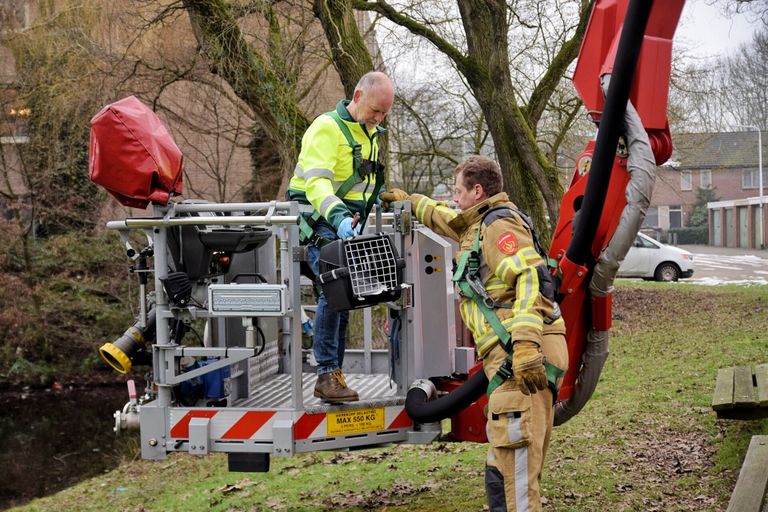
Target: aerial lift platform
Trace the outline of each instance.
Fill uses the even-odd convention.
[[[91,122],[91,178],[128,206],[153,207],[149,217],[111,221],[107,227],[119,233],[140,283],[139,318],[120,338],[102,347],[101,354],[116,370],[126,373],[132,364],[147,364],[151,369],[145,389],[139,394],[129,382],[129,403],[115,414],[117,428],[140,427],[142,457],[159,460],[178,450],[198,455],[226,451],[232,470],[268,470],[269,455],[284,457],[307,451],[357,448],[392,443],[434,441],[441,433],[440,419],[451,416],[451,435],[460,440],[485,441],[483,406],[487,381],[457,318],[450,268],[455,246],[413,220],[409,203],[397,203],[391,215],[377,210],[363,236],[336,242],[332,253],[322,255],[331,284],[324,293],[343,310],[383,303],[389,318],[389,344],[385,355],[372,349],[368,333],[362,352],[349,351],[344,368],[349,384],[361,394],[359,403],[326,404],[312,397],[316,377],[310,366],[310,352],[301,343],[310,303],[303,304],[301,268],[307,254],[299,242],[300,205],[293,202],[239,203],[174,202],[181,191],[181,154],[156,116],[133,97],[103,108]],[[606,356],[614,275],[639,228],[653,188],[653,169],[671,156],[672,144],[666,115],[672,40],[684,1],[598,0],[594,6],[573,81],[599,131],[578,158],[569,188],[565,193],[549,256],[558,263],[559,302],[568,331],[569,367],[555,407],[555,425],[577,414],[592,394]],[[145,235],[147,245],[136,249],[136,233]]]

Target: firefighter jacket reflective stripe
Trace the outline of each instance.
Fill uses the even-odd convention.
[[[464,251],[471,250],[478,230],[481,229],[480,278],[493,303],[505,305],[493,309],[504,327],[510,333],[512,341],[525,340],[541,344],[544,334],[565,334],[565,324],[556,312],[556,305],[540,293],[537,267],[546,264],[534,247],[531,234],[525,222],[516,214],[494,220],[486,227],[482,222],[483,214],[491,208],[498,206],[516,207],[508,199],[506,192],[495,195],[466,211],[457,213],[446,206],[425,196],[415,194],[410,196],[414,213],[418,220],[440,234],[458,241],[460,245],[460,251],[455,258],[459,262]],[[479,357],[483,358],[500,340],[473,300],[461,296],[460,311],[465,324],[473,334]],[[551,322],[544,320],[559,317]]]
[[[342,220],[358,212],[364,216],[367,201],[373,193],[375,185],[375,173],[368,174],[361,183],[356,184],[342,197],[338,197],[336,193],[345,181],[353,175],[354,169],[352,148],[334,119],[326,113],[316,118],[303,136],[301,152],[288,191],[289,198],[313,206],[333,229],[337,229]],[[341,120],[348,128],[355,141],[360,144],[362,158],[375,162],[379,159],[378,136],[386,130],[379,127],[370,135],[364,124],[355,122],[347,110],[348,100],[343,100],[336,105],[336,112]]]

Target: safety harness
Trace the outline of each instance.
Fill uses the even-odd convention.
[[[530,220],[524,213],[510,206],[495,206],[484,213],[477,231],[471,250],[465,251],[462,255],[454,270],[452,279],[458,286],[463,296],[473,301],[494,331],[507,355],[505,360],[489,383],[487,393],[488,398],[494,390],[513,375],[512,365],[513,343],[510,334],[494,311],[495,308],[511,308],[512,304],[505,304],[494,301],[484,286],[479,273],[481,262],[481,251],[480,246],[482,226],[496,220],[497,216],[487,221],[488,216],[493,212],[501,213],[505,217],[512,216],[501,209],[516,213],[527,225],[531,234],[536,250],[546,263],[548,268],[557,266],[557,262],[549,258],[540,243]],[[558,391],[556,385],[557,379],[563,375],[564,371],[545,360],[544,363],[547,379],[555,397]],[[556,319],[552,318],[549,323]]]
[[[332,111],[325,114],[333,119],[346,139],[348,144],[352,150],[353,160],[353,174],[343,182],[336,192],[336,196],[343,199],[354,186],[364,181],[371,174],[375,172],[374,189],[366,204],[363,219],[363,224],[375,202],[384,183],[384,165],[376,161],[367,160],[362,158],[362,145],[355,140],[347,126],[336,111]],[[332,241],[315,234],[315,228],[322,215],[314,208],[311,214],[300,216],[300,244],[310,243],[320,247]]]

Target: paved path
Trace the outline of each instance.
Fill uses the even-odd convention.
[[[692,278],[684,281],[704,284],[748,283],[768,285],[768,250],[754,250],[694,245],[678,246],[694,254],[694,274]]]

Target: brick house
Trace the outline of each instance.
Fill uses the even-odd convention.
[[[710,245],[756,247],[759,243],[759,186],[757,133],[747,131],[733,132],[678,134],[673,136],[675,149],[669,161],[657,169],[657,179],[648,213],[643,228],[661,232],[686,226],[697,200],[698,188],[711,188],[718,202],[709,204]],[[768,174],[763,167],[763,182],[768,187]],[[763,141],[763,153],[768,149]]]

